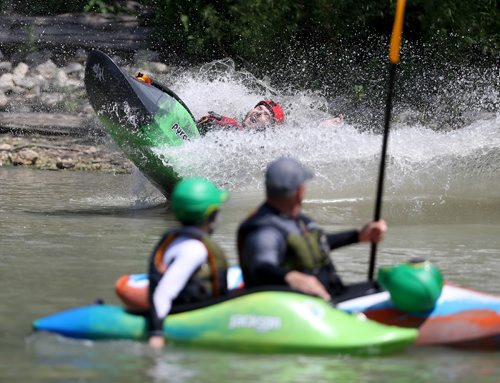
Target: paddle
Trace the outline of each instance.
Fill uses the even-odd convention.
[[[388,138],[390,125],[392,105],[392,99],[395,79],[396,69],[399,62],[401,41],[403,25],[404,12],[406,0],[397,0],[396,11],[390,42],[389,59],[390,65],[388,91],[386,103],[385,118],[382,149],[379,172],[375,209],[374,220],[378,221],[381,217],[382,198],[383,190],[386,156]],[[368,274],[368,280],[373,282],[377,248],[377,243],[372,243],[371,247],[370,262]]]

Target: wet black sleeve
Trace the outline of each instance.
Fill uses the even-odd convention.
[[[148,317],[147,316],[149,331],[149,336],[163,335],[163,326],[164,318],[159,318],[156,312],[156,310],[153,303],[151,302],[150,301],[151,306]]]
[[[282,235],[277,229],[270,227],[263,227],[248,235],[244,243],[243,252],[244,258],[253,260],[248,265],[248,283],[250,286],[269,285],[286,285],[285,278],[286,273],[282,266],[282,262],[286,251],[286,243]]]
[[[206,117],[202,117],[197,123],[197,127],[199,131],[200,135],[206,135],[208,131],[212,130],[215,126],[214,122],[209,120],[208,117],[210,116],[204,116]]]
[[[286,273],[283,269],[279,268],[272,264],[268,263],[259,263],[254,269],[254,274],[258,285],[286,285],[285,277]]]
[[[331,250],[359,242],[359,232],[356,230],[351,230],[347,231],[333,234],[327,234],[327,240]]]

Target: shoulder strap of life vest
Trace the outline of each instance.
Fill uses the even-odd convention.
[[[164,234],[154,251],[153,256],[154,267],[162,274],[166,271],[168,267],[163,261],[166,249],[175,239],[182,235],[196,239],[202,242],[207,250],[208,258],[208,264],[211,272],[212,280],[212,293],[215,297],[220,295],[219,270],[216,257],[213,252],[211,244],[214,242],[210,240],[208,235],[199,229],[194,227],[182,227],[178,228],[170,229],[166,232]]]

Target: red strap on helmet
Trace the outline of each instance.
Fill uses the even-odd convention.
[[[281,125],[284,121],[285,116],[282,107],[277,103],[272,100],[262,100],[255,106],[263,105],[269,110],[274,118],[275,122],[276,123]]]

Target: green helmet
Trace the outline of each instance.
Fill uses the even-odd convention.
[[[220,206],[228,197],[228,192],[224,190],[220,189],[211,182],[201,177],[182,179],[175,187],[172,194],[172,205],[175,216],[181,222],[185,224],[199,224],[206,220],[214,211],[218,210]]]
[[[443,285],[443,278],[441,273],[437,267],[428,261],[419,260],[415,260],[408,263],[396,265],[392,267],[388,267],[380,268],[378,274],[378,281],[390,294],[392,302],[394,303],[395,307],[401,310],[411,312],[417,312],[431,310],[434,306],[441,293]]]

